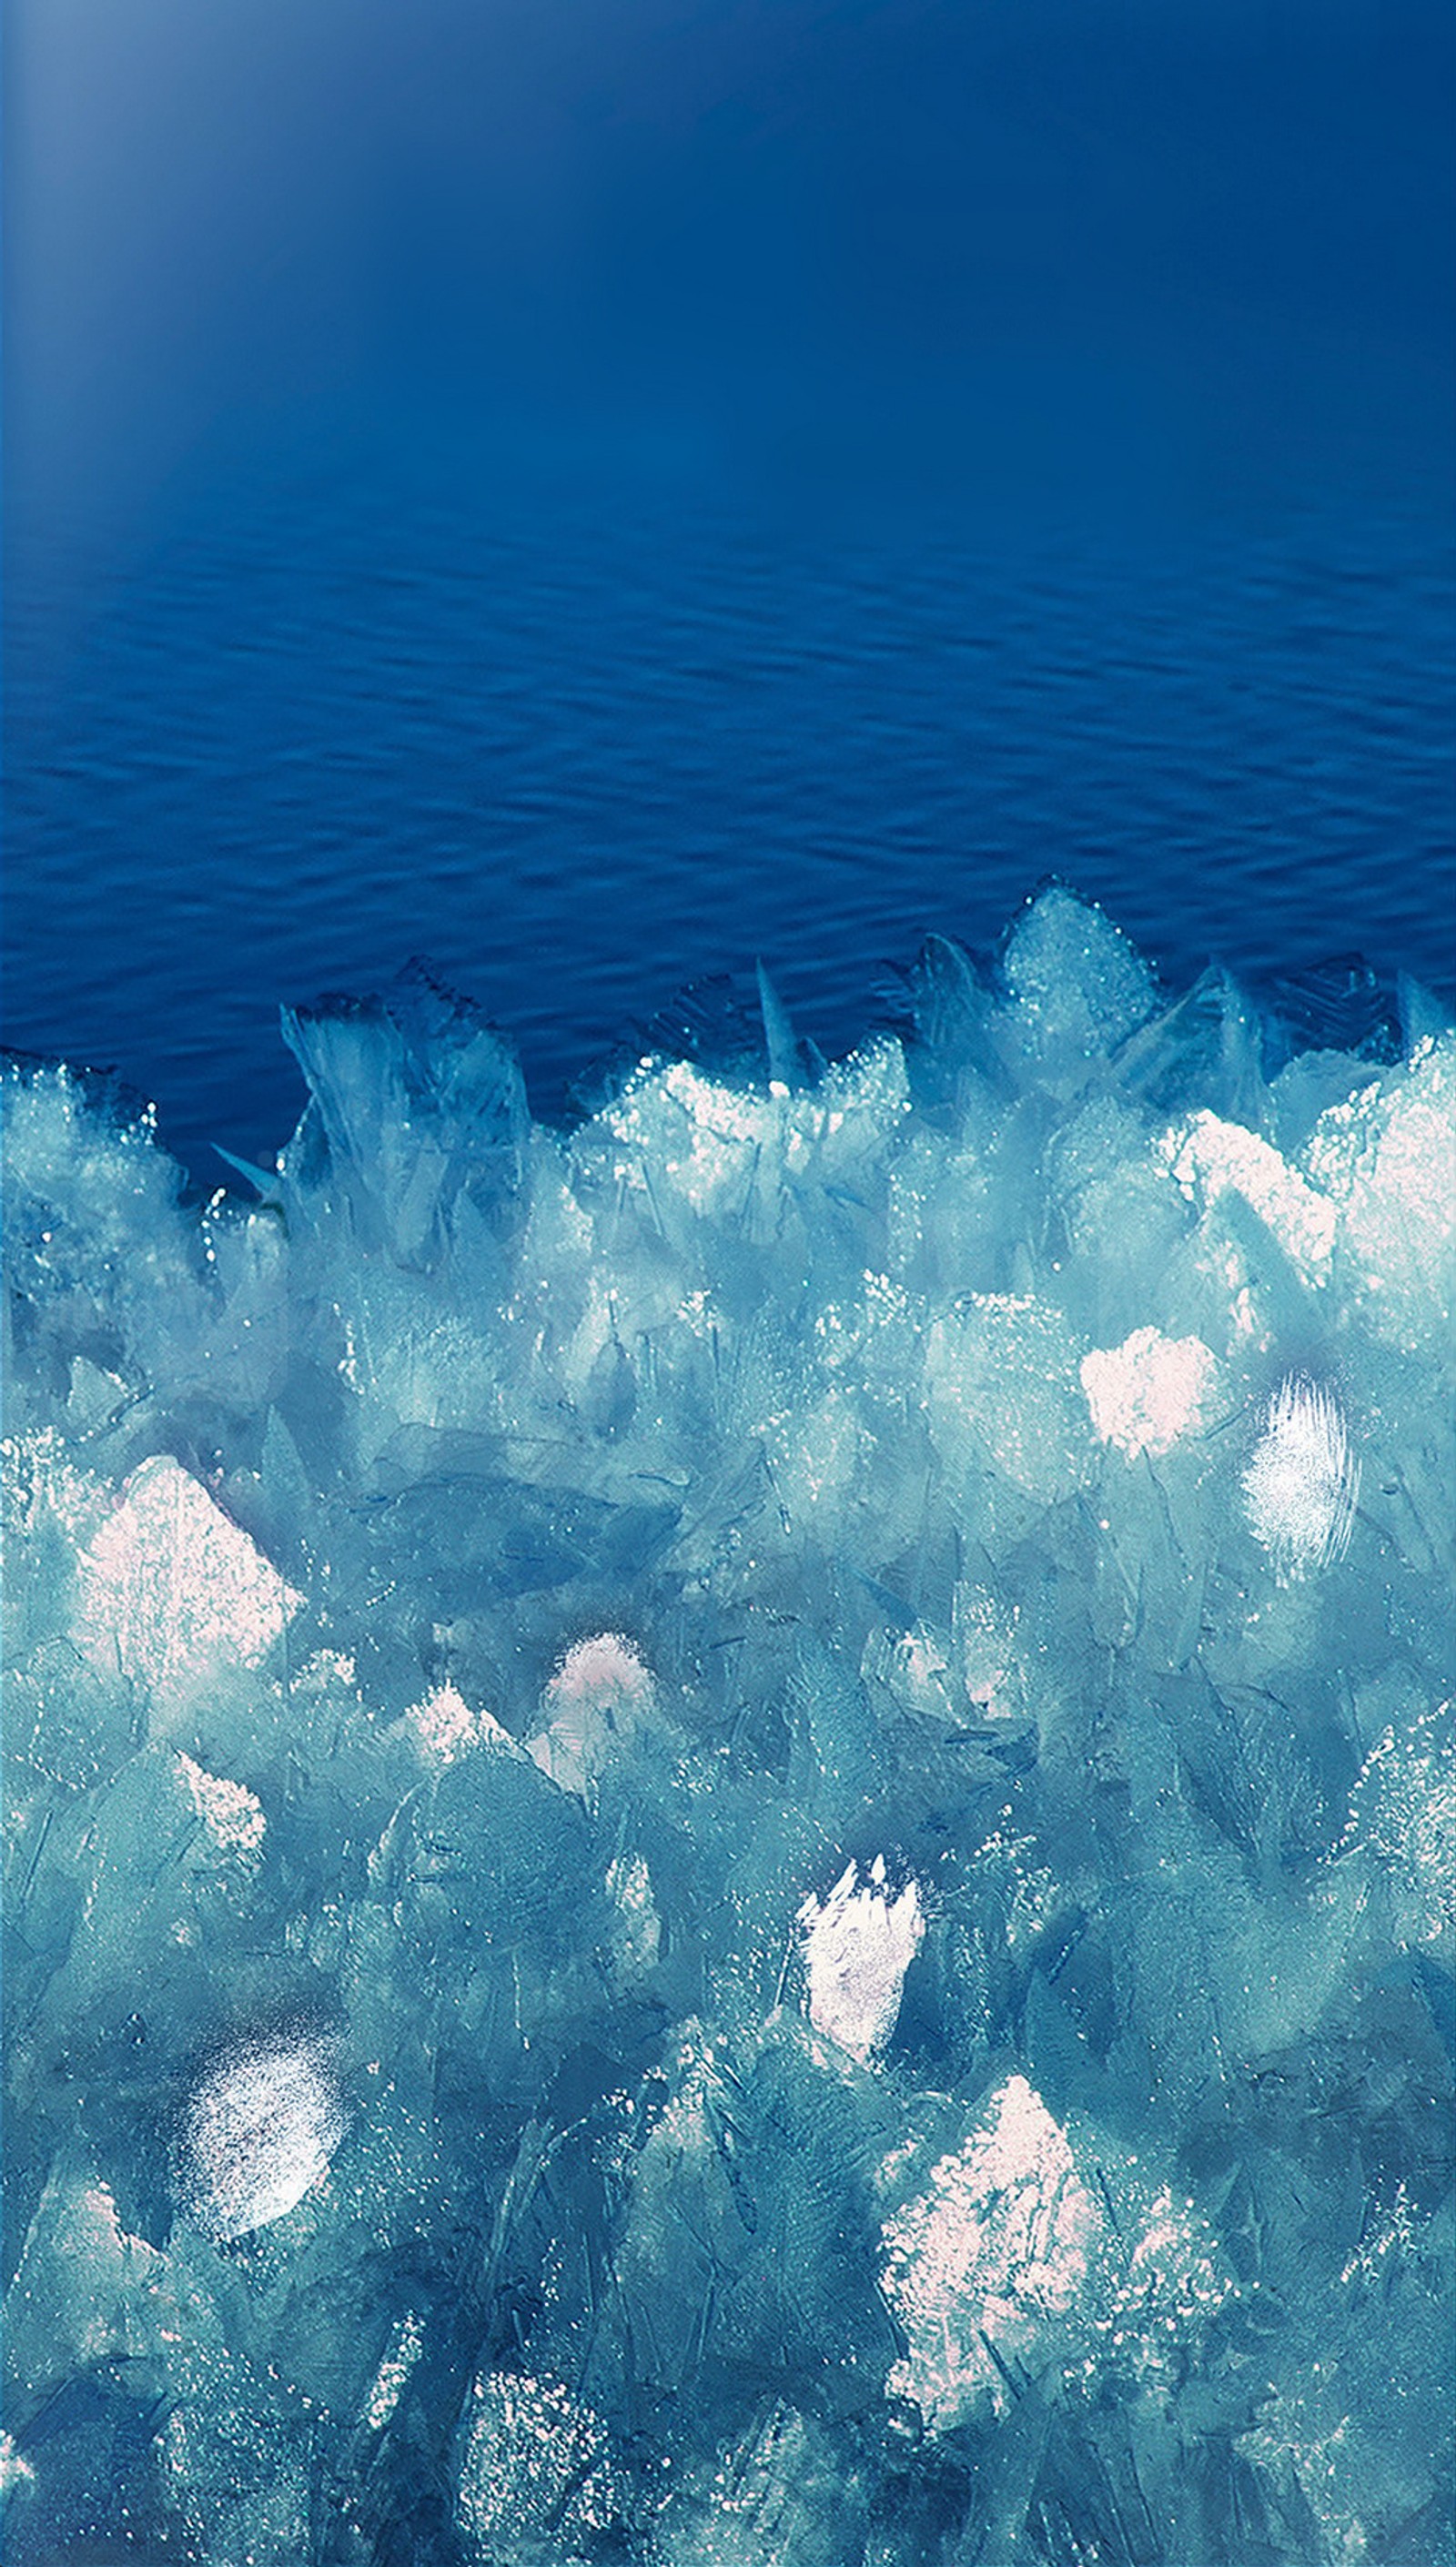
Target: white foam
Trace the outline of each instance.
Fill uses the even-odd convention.
[[[1449,1699],[1398,1727],[1388,1724],[1365,1759],[1352,1793],[1344,1847],[1365,1847],[1390,1867],[1409,1904],[1422,1941],[1456,1937],[1456,1719]]]
[[[807,1970],[809,2019],[816,2030],[866,2064],[889,2040],[899,2014],[905,1975],[925,1933],[916,1881],[912,1880],[896,1899],[887,1895],[884,1857],[876,1857],[864,1886],[858,1886],[857,1864],[852,1860],[822,1903],[810,1892],[798,1910]]]
[[[1143,1454],[1161,1455],[1203,1423],[1217,1372],[1211,1350],[1196,1336],[1170,1340],[1153,1327],[1137,1328],[1116,1348],[1091,1350],[1081,1359],[1080,1376],[1097,1434],[1131,1459]]]
[[[1285,1582],[1339,1562],[1349,1544],[1359,1483],[1359,1466],[1351,1453],[1345,1421],[1335,1397],[1324,1387],[1295,1374],[1286,1377],[1266,1407],[1264,1431],[1242,1478],[1245,1508],[1252,1531],[1272,1556],[1277,1575]]]
[[[189,2101],[184,2118],[180,2173],[184,2206],[194,2222],[219,2243],[234,2239],[284,2217],[325,2174],[348,2124],[328,2044],[316,2039],[299,2038],[249,2046],[208,2074]]]
[[[648,1862],[640,1854],[630,1858],[624,1855],[615,1858],[606,1873],[606,1886],[617,1910],[618,1925],[617,1942],[622,1963],[629,1976],[639,1976],[652,1968],[658,1957],[661,1941],[661,1920],[654,1896]]]

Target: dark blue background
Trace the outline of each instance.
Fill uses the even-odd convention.
[[[906,960],[932,925],[984,944],[1048,867],[1103,898],[1177,982],[1213,951],[1257,979],[1350,946],[1452,994],[1451,19],[1430,1],[966,0],[966,5],[437,0],[16,0],[9,17],[6,1038],[117,1067],[160,1102],[163,1131],[210,1182],[209,1138],[254,1157],[287,1133],[299,1089],[275,1031],[278,999],[376,983],[422,949],[517,1037],[538,1110],[562,1111],[571,1081],[693,975],[766,960],[803,1028],[833,1049],[873,1020],[882,958]]]

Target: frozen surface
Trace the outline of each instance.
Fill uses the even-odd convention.
[[[1456,1040],[1413,992],[1404,1043],[1295,1054],[1218,973],[1173,1004],[1105,917],[1053,886],[1024,911],[988,968],[937,941],[908,988],[905,1032],[826,1068],[763,982],[761,1042],[735,1018],[682,1061],[645,1055],[570,1135],[533,1127],[511,1056],[471,1009],[414,968],[385,996],[289,1016],[313,1100],[277,1167],[195,1212],[143,1121],[65,1069],[6,1072],[6,2408],[0,2490],[17,2567],[103,2558],[269,2567],[1451,2567],[1456,1743],[1451,1656]]]

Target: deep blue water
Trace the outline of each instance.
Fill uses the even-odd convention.
[[[278,999],[376,986],[417,951],[477,997],[518,1043],[537,1110],[560,1113],[572,1082],[694,977],[766,962],[803,1029],[832,1050],[883,1016],[883,963],[907,962],[931,927],[986,946],[1039,874],[1056,868],[1103,901],[1179,985],[1212,953],[1257,980],[1350,947],[1452,994],[1449,581],[1389,528],[1373,561],[1338,527],[1166,555],[814,544],[638,501],[607,522],[560,510],[513,527],[423,500],[384,523],[372,491],[284,487],[253,512],[158,544],[68,649],[62,674],[13,703],[8,1038],[113,1064],[159,1101],[165,1132],[204,1178],[213,1139],[252,1158],[287,1136],[302,1090],[276,1032]]]
[[[5,1039],[119,1069],[204,1183],[214,1141],[254,1158],[287,1136],[302,1090],[276,1032],[279,1000],[375,985],[420,951],[511,1032],[545,1114],[688,981],[765,961],[804,1031],[833,1051],[884,1015],[884,977],[933,927],[983,947],[1049,868],[1100,898],[1179,984],[1213,954],[1258,981],[1350,948],[1456,998],[1449,299],[1449,27],[1429,6],[1191,10],[1176,32],[1137,7],[648,7],[596,12],[306,7],[218,15],[21,6],[13,18]]]

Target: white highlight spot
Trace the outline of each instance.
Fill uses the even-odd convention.
[[[615,1632],[605,1632],[580,1640],[568,1651],[545,1689],[542,1706],[547,1726],[526,1744],[526,1753],[558,1788],[590,1800],[616,1741],[626,1738],[654,1701],[653,1676],[630,1640]]]
[[[348,2124],[328,2042],[308,2038],[251,2046],[206,2077],[189,2102],[184,2121],[179,2183],[188,2216],[216,2242],[232,2240],[285,2216],[324,2175]]]
[[[1279,1581],[1286,1582],[1338,1562],[1349,1545],[1359,1482],[1359,1467],[1350,1452],[1347,1430],[1337,1402],[1325,1388],[1300,1375],[1289,1375],[1267,1405],[1265,1431],[1242,1478],[1246,1509],[1252,1532],[1271,1555]]]
[[[0,2432],[0,2497],[21,2488],[35,2483],[35,2469],[18,2451],[11,2434]]]
[[[420,1752],[431,1765],[447,1766],[478,1745],[514,1750],[515,1744],[508,1731],[486,1710],[472,1711],[453,1684],[445,1683],[404,1715],[404,1723]]]
[[[1132,1459],[1142,1454],[1161,1455],[1202,1422],[1216,1370],[1212,1352],[1196,1335],[1171,1341],[1153,1327],[1135,1330],[1118,1348],[1090,1350],[1082,1359],[1079,1373],[1097,1435]]]
[[[242,1785],[209,1774],[183,1753],[176,1757],[177,1778],[217,1850],[245,1860],[254,1860],[262,1848],[266,1824],[259,1800]]]
[[[424,2348],[424,2324],[414,2312],[408,2312],[395,2328],[371,2389],[366,2409],[366,2423],[371,2430],[380,2430],[393,2413]]]
[[[608,1703],[639,1707],[651,1700],[653,1678],[633,1643],[618,1632],[605,1632],[580,1640],[568,1650],[546,1688],[546,1705],[554,1711],[605,1707]]]
[[[885,2224],[886,2290],[909,2341],[909,2353],[890,2372],[887,2389],[920,2405],[933,2430],[946,2430],[985,2406],[1006,2413],[1019,2360],[1043,2368],[1045,2329],[1070,2313],[1087,2279],[1090,2258],[1104,2225],[1104,2213],[1077,2173],[1066,2136],[1024,2078],[1016,2074],[995,2093],[983,2128],[933,2168],[930,2189]]]
[[[852,1861],[821,1904],[811,1892],[801,1903],[797,1917],[804,1938],[809,1987],[808,2014],[815,2029],[865,2064],[889,2040],[899,2014],[905,1974],[925,1932],[915,1880],[893,1901],[886,1895],[884,1857],[875,1858],[865,1887],[857,1888],[857,1865]]]
[[[147,1687],[163,1705],[183,1696],[224,1665],[256,1665],[276,1642],[301,1600],[241,1529],[224,1516],[204,1489],[168,1456],[144,1461],[79,1562],[78,1641],[85,1655],[106,1670],[116,1667]]]

